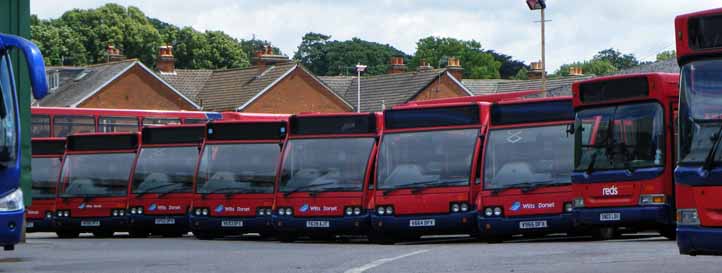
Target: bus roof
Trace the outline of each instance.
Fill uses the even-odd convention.
[[[187,125],[176,125],[154,126],[144,126],[142,129],[142,141],[143,145],[149,144],[152,145],[194,144],[199,144],[203,142],[206,134],[206,126],[203,124],[189,124]]]
[[[601,77],[575,82],[572,86],[572,90],[574,107],[593,105],[599,105],[623,103],[653,99],[662,100],[666,98],[674,98],[678,97],[678,89],[679,75],[671,73],[638,73],[634,74],[617,75]]]
[[[495,102],[509,100],[515,100],[522,99],[527,96],[532,95],[538,94],[542,92],[541,90],[528,90],[526,91],[507,92],[501,93],[497,93],[484,95],[470,96],[450,98],[427,100],[417,101],[412,101],[407,103],[399,106],[420,105],[441,104],[452,103],[475,102]]]
[[[248,120],[240,121],[216,121],[207,123],[206,137],[207,141],[243,141],[252,140],[280,140],[284,139],[287,133],[288,123],[284,120],[262,120],[252,121]]]
[[[64,154],[65,148],[65,138],[32,138],[32,156],[39,155],[53,155],[60,156]]]
[[[363,112],[359,113],[349,112],[341,113],[303,113],[292,115],[289,119],[289,135],[345,135],[368,134],[377,134],[381,129],[383,125],[381,121],[381,113],[377,113]]]
[[[525,124],[534,123],[564,121],[570,121],[574,120],[574,112],[571,96],[559,96],[557,97],[535,98],[531,99],[508,101],[502,101],[492,104],[490,110],[491,116],[490,120],[492,125]]]
[[[701,11],[680,15],[675,18],[675,30],[676,52],[678,63],[682,66],[691,61],[701,58],[718,57],[722,57],[722,42],[718,38],[722,33],[722,8],[718,8]]]
[[[93,115],[116,116],[129,116],[152,117],[167,117],[190,118],[207,118],[210,116],[217,116],[221,114],[217,112],[187,111],[181,110],[153,110],[131,109],[113,109],[91,108],[80,108],[58,107],[31,107],[31,113],[36,114],[72,115],[85,115],[89,116]]]
[[[66,147],[67,151],[101,151],[124,150],[136,150],[139,144],[139,137],[137,133],[81,133],[68,136],[66,140]]]

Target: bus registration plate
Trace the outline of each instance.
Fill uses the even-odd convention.
[[[522,229],[530,229],[547,228],[548,226],[548,224],[546,220],[541,220],[543,221],[523,221],[519,222],[519,228]]]
[[[171,225],[175,224],[175,219],[173,218],[168,217],[164,217],[162,218],[155,218],[155,224],[160,225]]]
[[[100,226],[100,221],[96,220],[82,220],[81,222],[81,226],[84,227],[96,227]]]
[[[243,221],[229,220],[224,220],[222,221],[221,222],[221,226],[224,227],[243,227]]]
[[[26,228],[34,228],[34,222],[30,221],[29,220],[26,224]]]
[[[600,213],[600,221],[617,221],[621,220],[621,216],[620,213]]]
[[[423,219],[419,220],[410,220],[409,222],[409,226],[412,227],[426,227],[435,226],[435,219]]]
[[[328,221],[306,221],[306,227],[309,228],[329,228],[330,226],[330,222]]]

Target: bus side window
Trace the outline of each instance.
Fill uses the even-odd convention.
[[[137,118],[133,117],[113,117],[101,116],[99,119],[99,132],[129,132],[133,133],[138,131],[138,122]]]
[[[95,132],[95,121],[94,117],[90,116],[55,116],[54,119],[54,124],[53,128],[55,137],[65,137],[76,133],[80,133]]]
[[[181,124],[181,123],[180,119],[176,118],[144,118],[143,121],[143,126],[150,125],[177,125]]]
[[[32,119],[31,135],[34,139],[34,137],[50,137],[50,117],[47,115],[32,115],[31,119]]]

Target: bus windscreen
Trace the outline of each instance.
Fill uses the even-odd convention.
[[[51,199],[55,198],[57,181],[58,181],[58,177],[61,166],[61,158],[55,157],[51,157],[47,158],[32,158],[31,165],[33,170],[31,175],[32,177],[32,199]]]
[[[205,194],[218,193],[273,193],[277,163],[280,156],[280,146],[275,143],[263,143],[261,144],[207,144],[202,155],[197,178],[197,193]]]
[[[107,154],[74,154],[66,156],[61,177],[60,197],[114,196],[125,196],[127,192],[128,179],[135,155],[135,153],[109,153]]]
[[[132,191],[134,194],[157,193],[191,192],[192,188],[194,171],[199,153],[197,146],[188,146],[186,147],[166,147],[144,148],[141,149],[133,178]]]

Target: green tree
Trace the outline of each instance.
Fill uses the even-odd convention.
[[[511,79],[516,80],[528,80],[528,71],[525,67],[521,67],[514,76],[511,77]]]
[[[569,68],[574,67],[581,67],[584,74],[590,74],[600,76],[609,74],[617,71],[618,69],[607,60],[602,60],[592,59],[592,60],[562,65],[555,73],[556,76],[569,76]]]
[[[656,57],[656,61],[663,61],[673,59],[677,58],[676,57],[676,51],[674,50],[667,50],[669,51],[664,51],[657,54]]]
[[[492,55],[496,61],[501,62],[501,66],[499,69],[500,77],[504,79],[517,78],[519,74],[522,69],[524,70],[524,77],[526,77],[526,72],[528,72],[529,67],[522,61],[514,60],[512,56],[507,55],[497,52],[493,50],[488,50],[484,51]]]
[[[618,70],[626,69],[631,67],[638,66],[641,62],[632,54],[624,54],[612,48],[610,48],[598,52],[593,58],[593,60],[600,61],[606,61],[612,65]]]
[[[83,65],[88,64],[87,53],[79,35],[67,26],[57,26],[47,21],[41,21],[37,20],[31,27],[32,39],[35,44],[41,49],[46,65]]]
[[[460,59],[461,65],[464,69],[464,78],[487,79],[500,78],[500,72],[501,62],[496,60],[493,55],[484,51],[479,42],[473,40],[467,41],[451,38],[431,37],[421,38],[417,43],[417,51],[411,61],[411,66],[414,67],[420,64],[421,60],[425,60],[433,66],[444,67],[449,57],[456,57]]]

